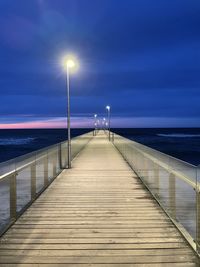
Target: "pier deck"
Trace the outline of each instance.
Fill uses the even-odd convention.
[[[32,266],[74,266],[78,267],[139,266],[155,267],[160,266],[180,267],[199,266],[195,254],[163,211],[128,165],[114,146],[107,139],[103,132],[99,132],[88,144],[75,159],[70,170],[64,170],[47,189],[6,233],[1,239],[0,250],[0,266],[21,266],[25,267]]]

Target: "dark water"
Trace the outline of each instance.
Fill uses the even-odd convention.
[[[67,129],[20,129],[18,130],[0,130],[0,162],[2,162],[13,158],[48,146],[53,144],[58,143],[67,139]],[[90,131],[92,129],[71,129],[71,136],[74,137],[85,133]]]
[[[200,164],[200,128],[164,128],[132,129],[122,128],[120,129],[113,129],[113,131],[121,135],[151,147],[160,151],[196,165]],[[10,159],[53,144],[63,141],[67,139],[67,133],[65,129],[27,129],[25,130],[0,130],[0,162]],[[85,133],[92,129],[72,129],[72,137]]]
[[[195,165],[200,165],[200,128],[161,128],[135,129],[131,129],[113,129],[113,131],[125,137],[141,143],[155,149],[175,157]]]

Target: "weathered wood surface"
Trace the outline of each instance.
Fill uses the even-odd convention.
[[[80,267],[137,266],[159,267],[157,266],[188,267],[199,266],[196,256],[165,214],[141,183],[118,152],[101,131],[85,148],[72,163],[73,169],[63,171],[53,183],[24,214],[1,239],[0,250],[0,266],[21,266],[26,267],[33,266],[73,266]]]

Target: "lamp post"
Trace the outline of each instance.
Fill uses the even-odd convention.
[[[102,123],[103,125],[103,129],[105,133],[105,128],[106,120],[104,117]]]
[[[94,114],[94,120],[95,132],[94,130],[96,136],[97,132],[97,114]]]
[[[98,118],[97,123],[97,130],[99,130],[100,126],[100,120]]]
[[[63,64],[65,68],[66,72],[66,78],[67,96],[67,120],[68,138],[68,144],[67,148],[68,160],[68,168],[71,168],[71,136],[70,119],[70,70],[72,70],[76,68],[77,66],[75,59],[70,56],[66,56],[64,60],[64,64]]]
[[[110,140],[110,112],[111,114],[110,110],[111,110],[110,106],[107,105],[106,108],[108,112],[108,122],[109,136],[109,142]]]

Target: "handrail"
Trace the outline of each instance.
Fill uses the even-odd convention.
[[[157,159],[157,158],[152,156],[147,153],[144,152],[137,148],[133,148],[138,151],[145,156],[153,161],[161,167],[162,167],[169,172],[180,178],[186,182],[190,185],[195,189],[196,189],[196,183],[191,181],[188,177],[182,174],[177,171],[173,170],[170,166]]]
[[[4,179],[13,175],[14,174],[19,172],[20,171],[21,171],[29,166],[30,166],[43,158],[45,158],[46,154],[45,156],[42,156],[31,161],[26,164],[23,165],[17,168],[16,169],[4,174],[0,176],[0,180]]]
[[[196,189],[196,183],[192,181],[188,177],[181,173],[177,171],[176,171],[170,167],[171,166],[164,163],[160,160],[154,156],[151,155],[146,152],[145,152],[140,149],[136,147],[133,148],[138,151],[145,156],[153,161],[157,164],[165,169],[176,176],[177,176],[186,182],[190,185],[195,189]],[[143,147],[145,147],[155,152],[158,152],[168,157],[177,161],[177,160],[183,163],[188,166],[195,168],[196,168],[196,166],[171,156],[164,153],[151,148],[144,145],[136,142],[127,138],[123,137],[119,135],[115,134],[115,139],[117,135],[118,136],[123,138],[130,142],[141,145]],[[200,182],[198,185],[198,192],[200,192]]]
[[[114,137],[118,136],[124,139],[125,139],[130,142],[131,140],[131,142],[139,145],[143,147],[147,148],[147,149],[152,151],[163,155],[167,157],[173,159],[171,160],[175,160],[184,164],[191,167],[198,167],[190,163],[183,160],[177,158],[173,156],[169,155],[165,153],[152,148],[143,144],[139,142],[137,142],[131,139],[129,139],[123,136],[117,134],[113,132],[112,133],[116,136]]]

